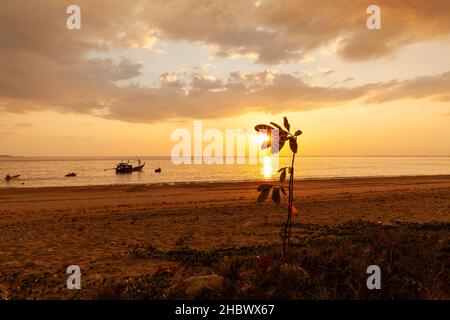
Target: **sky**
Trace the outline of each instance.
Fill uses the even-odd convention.
[[[169,155],[176,142],[171,141],[171,134],[181,127],[193,131],[194,120],[202,120],[204,129],[251,129],[258,123],[281,122],[286,115],[295,129],[301,129],[300,153],[312,156],[450,156],[450,2],[446,0],[375,1],[349,0],[323,1],[289,0],[45,0],[32,1],[0,1],[0,154],[27,156],[60,156]],[[366,21],[370,14],[365,11],[370,4],[377,4],[381,10],[381,30],[368,30]],[[66,7],[77,4],[81,11],[81,30],[68,30]]]

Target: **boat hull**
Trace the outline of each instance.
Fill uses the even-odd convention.
[[[132,167],[132,171],[142,171],[143,167],[144,169],[145,164],[145,163],[141,165],[136,167]]]
[[[145,165],[145,163],[139,166],[133,167],[131,166],[116,168],[116,173],[119,174],[125,174],[135,172],[141,172]]]

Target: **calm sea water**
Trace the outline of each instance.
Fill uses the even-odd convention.
[[[276,177],[278,168],[289,165],[290,158],[281,158],[277,167],[268,157],[259,164],[209,165],[174,165],[169,157],[153,157],[141,158],[147,163],[143,172],[123,175],[116,175],[114,170],[103,170],[109,168],[114,168],[121,158],[28,158],[0,158],[0,176],[20,174],[20,178],[9,182],[1,178],[0,187],[30,187],[130,184],[170,183],[187,182],[243,181],[272,179]],[[450,174],[450,157],[304,157],[296,159],[296,175],[304,179],[327,178],[393,176],[435,175]],[[70,178],[64,177],[67,172],[76,172],[79,176]],[[156,167],[161,167],[162,173],[153,172]]]

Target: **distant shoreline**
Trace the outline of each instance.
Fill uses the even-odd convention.
[[[220,187],[232,187],[249,185],[256,186],[261,183],[278,183],[278,180],[246,180],[224,181],[190,181],[168,182],[142,183],[107,184],[84,185],[68,186],[54,186],[28,187],[25,185],[15,185],[4,187],[0,186],[0,192],[7,190],[43,190],[41,191],[61,190],[70,191],[71,189],[76,190],[88,190],[105,189],[116,190],[134,188],[156,189],[175,188],[189,188],[209,187],[213,188]],[[383,176],[366,176],[340,177],[296,178],[295,182],[299,189],[296,189],[301,191],[302,183],[321,183],[326,182],[347,183],[350,181],[357,183],[370,181],[372,182],[393,181],[432,180],[441,179],[445,181],[450,180],[450,173],[443,175],[437,175]]]

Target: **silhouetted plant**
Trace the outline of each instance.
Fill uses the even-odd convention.
[[[270,150],[272,154],[280,152],[288,140],[292,154],[291,167],[284,167],[279,169],[277,173],[280,173],[279,182],[277,186],[270,184],[261,184],[258,188],[259,193],[258,202],[264,202],[272,191],[271,199],[275,202],[278,207],[281,203],[281,194],[288,198],[288,210],[283,232],[283,258],[285,258],[290,244],[291,238],[292,216],[294,210],[296,210],[294,204],[294,166],[295,156],[298,151],[298,147],[297,138],[302,134],[302,130],[298,130],[293,133],[290,132],[291,127],[287,118],[284,116],[284,129],[279,125],[270,121],[270,125],[262,124],[255,126],[256,131],[267,135],[269,139],[263,142],[261,148],[264,149],[271,148]],[[289,174],[289,179],[287,191],[286,190],[285,185],[287,173]]]

